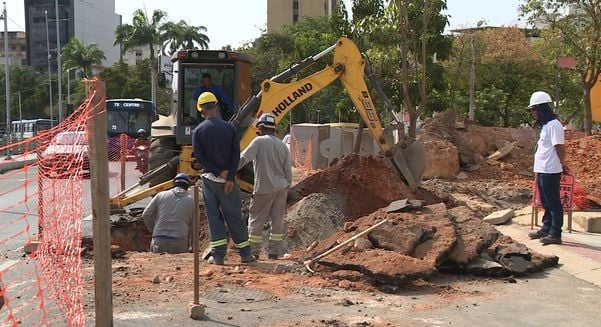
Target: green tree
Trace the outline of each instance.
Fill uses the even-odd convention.
[[[82,71],[82,76],[86,78],[90,77],[92,66],[102,64],[102,61],[106,59],[104,52],[98,48],[95,43],[87,44],[83,44],[77,37],[73,37],[62,49],[61,53],[61,57],[63,61],[63,70],[67,71],[72,68],[78,68]]]
[[[584,127],[587,134],[591,134],[592,124],[592,118],[590,94],[592,89],[597,82],[601,73],[601,0],[527,0],[521,7],[523,14],[527,16],[530,23],[542,22],[548,25],[550,41],[561,39],[566,48],[565,56],[575,56],[578,60],[578,67],[576,68],[580,75],[580,82],[584,99]],[[568,15],[563,14],[568,7],[574,12]],[[556,37],[552,37],[555,33]]]
[[[377,10],[376,14],[368,15],[358,23],[362,32],[363,37],[369,36],[368,40],[370,47],[368,54],[375,70],[382,77],[384,89],[393,103],[398,107],[403,107],[410,115],[409,135],[414,138],[416,130],[416,119],[427,110],[429,97],[442,91],[446,87],[442,77],[443,70],[440,61],[448,59],[452,48],[452,39],[448,36],[442,35],[448,22],[447,17],[441,13],[446,7],[446,0],[391,0],[382,12],[372,4],[371,8]],[[357,0],[357,9],[361,2]]]
[[[137,47],[148,47],[150,54],[150,62],[155,63],[155,47],[163,43],[164,39],[163,32],[164,34],[164,21],[167,17],[167,13],[161,10],[154,10],[152,16],[148,17],[144,11],[138,9],[133,12],[132,24],[127,24],[119,25],[115,32],[115,38],[114,45],[121,44],[121,52],[123,53],[130,49]],[[150,65],[151,90],[156,90],[157,85],[155,64]],[[151,94],[152,100],[155,101],[155,94]]]
[[[188,25],[186,21],[182,20],[178,23],[168,22],[162,25],[161,29],[163,41],[163,54],[171,54],[180,49],[192,49],[196,47],[200,49],[208,49],[210,40],[208,36],[203,33],[208,30],[203,26],[194,26]]]

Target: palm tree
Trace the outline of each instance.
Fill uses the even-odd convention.
[[[78,68],[81,70],[83,77],[89,77],[90,76],[93,65],[100,65],[106,58],[104,52],[100,49],[99,49],[95,43],[84,44],[76,37],[72,37],[70,41],[65,45],[61,51],[61,58],[63,61],[63,70],[67,71],[73,68]]]
[[[207,31],[206,27],[202,26],[194,26],[190,25],[181,19],[179,23],[167,22],[162,26],[163,48],[163,54],[170,54],[181,48],[188,49],[198,48],[203,49],[208,49],[208,44],[210,41],[207,35],[203,33]],[[168,47],[170,51],[166,51]]]
[[[114,45],[121,44],[121,54],[133,48],[140,46],[148,46],[150,53],[151,80],[153,93],[152,96],[153,103],[157,104],[155,92],[156,88],[156,75],[155,52],[155,46],[163,43],[162,29],[164,19],[167,17],[167,13],[158,9],[153,11],[152,17],[149,18],[144,11],[138,9],[133,12],[132,24],[125,24],[118,26],[115,32],[115,38]]]

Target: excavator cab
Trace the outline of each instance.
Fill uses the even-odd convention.
[[[251,94],[251,77],[250,68],[251,62],[249,57],[239,53],[227,51],[201,50],[180,50],[171,57],[173,65],[173,80],[172,84],[173,96],[171,110],[169,116],[161,116],[152,124],[151,133],[152,139],[149,162],[151,171],[168,163],[173,160],[172,164],[161,172],[149,178],[150,185],[154,186],[171,179],[179,170],[193,176],[199,174],[190,166],[191,156],[192,130],[203,120],[196,108],[196,101],[199,94],[208,90],[214,93],[218,97],[223,119],[227,120],[234,115],[240,106]]]

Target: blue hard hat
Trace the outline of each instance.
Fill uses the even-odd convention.
[[[173,181],[174,183],[178,181],[182,181],[188,184],[189,186],[191,183],[191,182],[187,174],[183,173],[179,173],[174,177]]]

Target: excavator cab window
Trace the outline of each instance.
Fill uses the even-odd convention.
[[[184,65],[184,87],[178,91],[183,92],[183,121],[185,125],[196,125],[203,120],[196,108],[197,97],[203,92],[208,90],[214,93],[219,101],[223,119],[228,120],[233,114],[235,110],[234,95],[234,91],[235,77],[233,64],[194,64],[190,65]],[[210,79],[210,85],[205,81]]]

